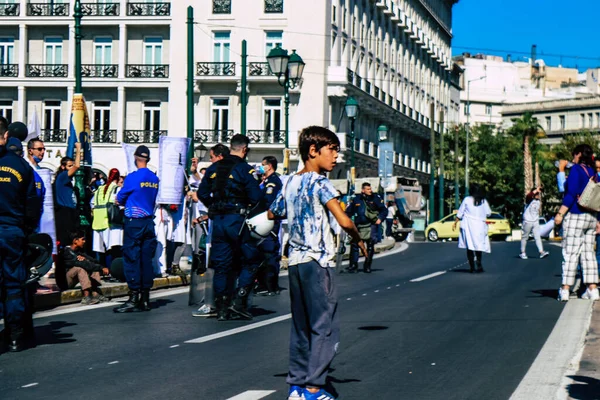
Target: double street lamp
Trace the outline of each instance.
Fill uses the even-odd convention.
[[[355,121],[358,116],[359,112],[359,104],[352,96],[348,96],[346,100],[345,106],[344,106],[346,114],[349,119],[351,124],[350,127],[351,155],[351,186],[353,191],[356,174],[355,176]]]
[[[269,52],[267,59],[270,71],[278,78],[278,84],[284,87],[285,113],[285,138],[284,161],[284,174],[288,174],[289,164],[289,106],[290,102],[289,97],[289,90],[297,87],[301,81],[305,64],[300,56],[296,52],[296,50],[292,50],[292,54],[288,56],[288,51],[283,49],[279,44]]]

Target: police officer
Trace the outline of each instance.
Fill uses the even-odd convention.
[[[24,285],[27,279],[28,272],[23,260],[26,243],[26,236],[37,227],[41,214],[40,199],[36,192],[33,171],[24,159],[6,148],[8,137],[8,132],[5,121],[0,121],[0,280],[0,314],[4,315],[5,327],[5,338],[8,342],[8,350],[17,352],[23,349],[24,343],[24,332],[27,322],[26,297]]]
[[[279,290],[278,279],[281,259],[279,237],[280,221],[275,221],[274,227],[269,236],[259,242],[259,249],[265,258],[259,275],[259,288],[257,291],[257,295],[272,296],[278,294]],[[268,156],[263,159],[261,168],[263,173],[263,180],[261,187],[263,194],[263,201],[266,209],[269,209],[282,187],[282,182],[276,172],[277,168],[277,159],[272,156]]]
[[[127,175],[122,188],[117,195],[117,203],[125,207],[123,250],[124,271],[129,289],[129,299],[119,307],[113,310],[118,313],[145,311],[150,311],[149,300],[149,293],[153,283],[154,274],[152,261],[157,247],[157,242],[154,221],[154,213],[158,192],[159,178],[146,167],[150,159],[150,152],[147,146],[141,145],[136,150],[134,154],[137,171]]]
[[[387,217],[387,210],[381,197],[377,194],[373,193],[370,183],[364,182],[361,189],[361,194],[350,201],[345,212],[350,218],[354,217],[354,221],[360,234],[362,240],[367,242],[368,256],[364,263],[363,270],[366,273],[370,273],[374,252],[374,245],[380,241],[380,228],[381,222]],[[357,245],[352,243],[350,257],[350,264],[345,272],[352,273],[357,272],[358,266],[359,251]]]
[[[228,320],[231,310],[237,318],[252,319],[252,315],[248,311],[247,302],[261,258],[255,242],[245,224],[246,214],[261,201],[262,195],[255,170],[244,161],[248,152],[249,139],[245,136],[238,134],[232,137],[230,145],[230,153],[221,160],[213,164],[208,168],[197,193],[198,197],[209,209],[209,215],[213,222],[211,257],[211,265],[215,273],[213,282],[215,297],[215,305],[218,321]],[[235,290],[236,271],[234,271],[234,252],[240,253],[241,271],[238,278],[238,288]],[[235,298],[231,307],[230,302],[235,291]]]

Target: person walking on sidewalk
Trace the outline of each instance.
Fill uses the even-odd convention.
[[[573,154],[581,153],[578,164],[571,168],[565,187],[563,202],[555,219],[557,225],[563,223],[563,256],[564,260],[562,282],[558,297],[560,301],[569,301],[569,288],[574,285],[578,263],[581,263],[583,274],[583,281],[589,286],[581,298],[597,301],[599,297],[597,285],[598,281],[598,265],[594,249],[596,232],[600,231],[600,224],[597,213],[579,207],[578,200],[586,186],[591,179],[596,180],[595,176],[593,156],[593,150],[589,145],[581,144],[576,147]]]
[[[367,243],[368,255],[365,260],[363,269],[365,273],[370,273],[374,254],[374,245],[380,242],[380,224],[387,218],[388,211],[381,197],[377,194],[373,193],[370,183],[364,182],[362,186],[361,194],[349,202],[346,213],[350,218],[354,217],[354,221],[360,234],[362,240]],[[350,260],[350,264],[345,272],[352,273],[357,272],[358,268],[359,250],[356,243],[351,245]]]
[[[542,188],[536,188],[528,193],[526,197],[526,206],[523,215],[522,229],[521,248],[520,259],[527,259],[526,250],[526,246],[530,233],[532,233],[539,252],[539,258],[542,259],[549,255],[548,251],[544,251],[540,233],[539,219],[541,206],[540,196],[541,198]]]
[[[490,253],[491,251],[486,220],[492,212],[481,187],[477,183],[470,186],[470,195],[464,199],[459,209],[452,230],[456,230],[459,219],[461,222],[458,248],[467,249],[467,256],[471,273],[476,272],[480,273],[484,271],[482,265],[482,256],[483,252]]]
[[[299,137],[299,147],[304,167],[299,173],[289,178],[271,206],[268,214],[270,219],[288,219],[290,228],[289,251],[289,286],[291,303],[292,323],[290,338],[290,356],[287,382],[290,386],[288,400],[335,400],[324,388],[329,368],[339,346],[339,322],[337,314],[337,291],[334,278],[336,274],[329,268],[335,266],[336,249],[331,223],[335,219],[366,256],[366,248],[354,224],[341,208],[337,198],[337,191],[323,174],[334,169],[340,145],[337,135],[324,127],[312,126],[303,130]]]
[[[151,157],[148,147],[141,145],[136,150],[134,154],[137,171],[128,175],[124,182],[123,188],[119,192],[116,200],[118,204],[125,206],[123,252],[124,260],[124,270],[129,290],[129,299],[119,307],[115,308],[115,312],[120,313],[144,311],[150,311],[149,300],[149,292],[153,284],[154,273],[152,260],[157,246],[157,242],[153,218],[158,193],[159,181],[158,177],[146,167]]]

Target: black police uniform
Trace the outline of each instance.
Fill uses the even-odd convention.
[[[23,158],[1,146],[0,151],[0,265],[0,314],[4,315],[6,337],[9,341],[9,348],[12,352],[21,350],[23,345],[24,324],[28,318],[26,314],[25,283],[29,274],[24,263],[24,255],[26,244],[26,238],[38,225],[41,215],[41,203],[36,191],[33,170]]]
[[[275,221],[274,227],[270,235],[263,240],[259,242],[258,248],[265,258],[258,279],[260,289],[258,293],[264,295],[273,295],[279,292],[278,278],[280,269],[281,253],[281,248],[279,240],[280,221]],[[282,187],[282,182],[277,174],[273,173],[269,177],[265,179],[261,185],[263,196],[263,200],[266,209],[269,209]]]
[[[255,170],[240,157],[228,154],[225,158],[211,165],[207,170],[197,192],[200,201],[209,208],[209,215],[213,222],[211,244],[210,265],[215,271],[213,283],[218,320],[228,319],[230,310],[242,318],[251,319],[252,315],[247,312],[247,300],[262,258],[257,248],[257,243],[245,225],[245,220],[249,211],[261,202],[262,196]],[[234,269],[235,261],[238,257],[242,267],[238,277]],[[235,291],[234,305],[228,306]],[[238,290],[235,290],[236,276],[238,280]]]

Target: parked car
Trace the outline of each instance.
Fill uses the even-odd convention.
[[[433,242],[444,239],[456,239],[459,235],[460,222],[459,222],[456,230],[452,231],[452,226],[456,218],[456,213],[453,213],[440,220],[428,225],[425,231],[425,234],[428,240]],[[488,225],[488,236],[495,240],[505,240],[511,233],[511,229],[509,221],[499,213],[493,212],[490,217],[485,220]]]

